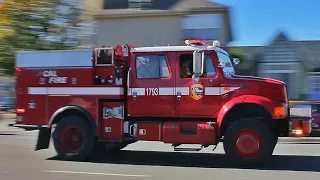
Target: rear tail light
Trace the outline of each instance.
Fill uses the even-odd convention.
[[[19,74],[22,70],[19,68],[15,68],[15,79],[17,82],[17,79],[19,75]]]
[[[25,109],[16,109],[16,111],[15,109],[16,113],[25,113]]]

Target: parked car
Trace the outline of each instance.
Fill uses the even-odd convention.
[[[314,119],[313,128],[313,130],[318,132],[319,134],[320,132],[320,102],[314,102],[310,104],[312,107],[312,115]]]
[[[320,136],[320,101],[301,101],[303,102],[291,103],[294,104],[298,104],[311,105],[312,109],[312,116],[314,119],[313,123],[312,124],[312,132],[311,136],[312,135]]]
[[[0,111],[13,111],[15,109],[16,99],[15,97],[2,97],[4,98],[0,98]]]

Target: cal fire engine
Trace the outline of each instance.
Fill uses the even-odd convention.
[[[187,40],[185,46],[137,47],[130,45],[118,45],[114,47],[105,47],[87,50],[17,52],[16,59],[16,108],[17,118],[15,126],[20,127],[36,127],[40,130],[36,150],[48,148],[52,131],[52,137],[55,149],[61,158],[71,160],[86,160],[102,144],[106,150],[119,150],[131,143],[139,141],[158,141],[171,144],[175,150],[198,150],[222,142],[226,154],[235,161],[247,164],[264,162],[271,156],[279,137],[286,136],[307,136],[311,130],[311,108],[290,109],[295,113],[295,118],[290,117],[286,84],[280,81],[266,78],[239,76],[235,74],[234,65],[240,63],[238,59],[231,60],[227,52],[214,43],[213,45],[206,44],[199,40]],[[199,144],[199,149],[182,149],[180,145]],[[298,111],[306,113],[301,115]]]

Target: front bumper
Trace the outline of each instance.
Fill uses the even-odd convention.
[[[312,131],[312,124],[314,119],[312,117],[312,110],[310,105],[293,105],[289,107],[289,116],[290,114],[289,121],[289,137],[303,137],[310,136],[310,135]]]

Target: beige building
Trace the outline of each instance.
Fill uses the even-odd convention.
[[[88,46],[100,46],[104,44],[108,45],[125,44],[133,44],[139,46],[145,46],[176,45],[183,44],[185,39],[190,38],[199,38],[208,42],[212,43],[213,40],[219,40],[222,46],[226,46],[232,39],[228,7],[211,1],[201,0],[94,0],[83,0],[86,11],[82,18],[86,20],[83,24],[88,27],[83,33],[84,38],[81,45]]]

